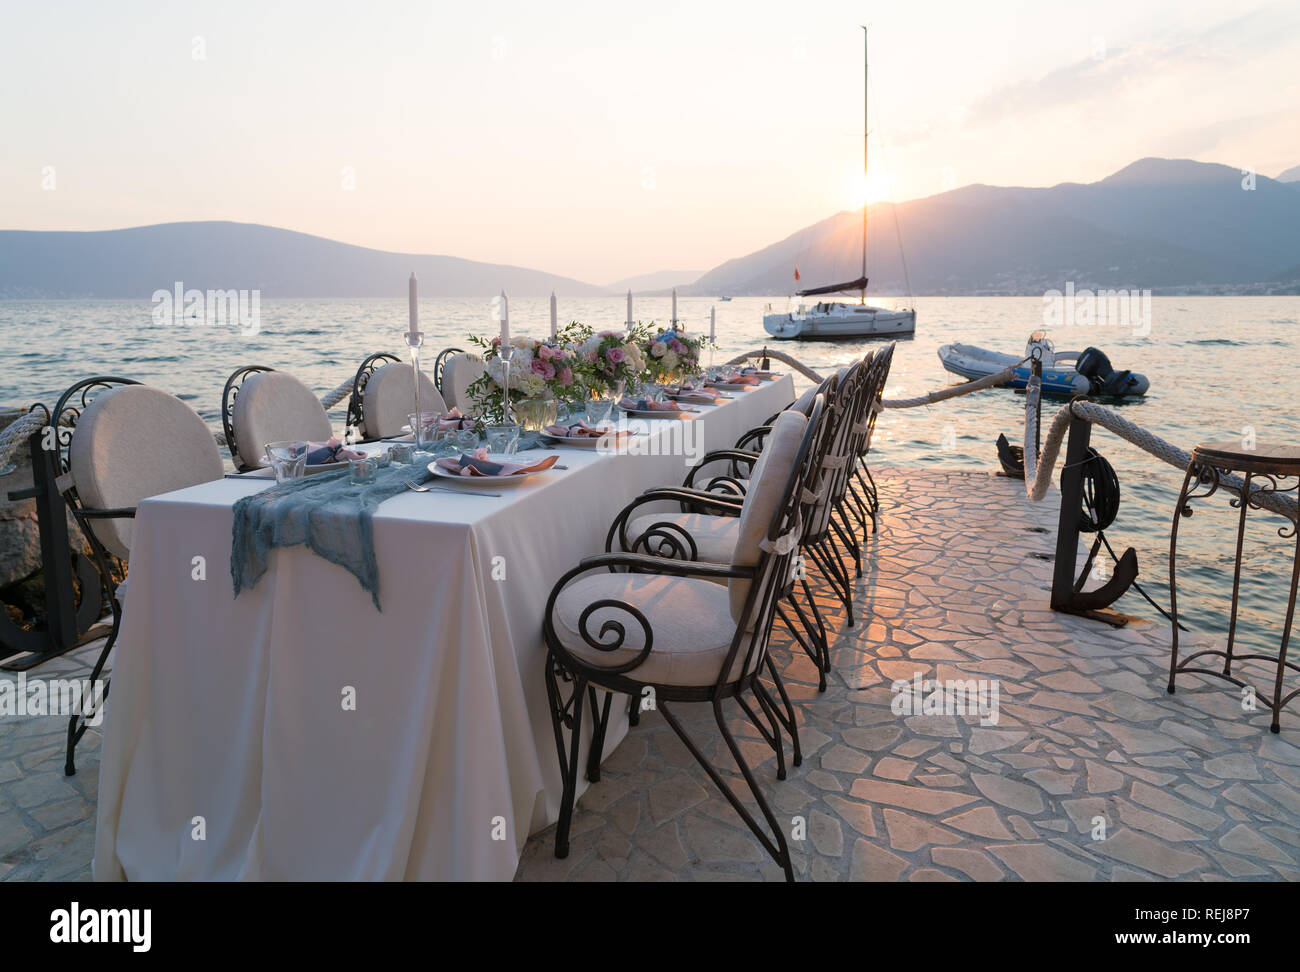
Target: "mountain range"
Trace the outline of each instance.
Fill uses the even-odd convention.
[[[887,294],[1037,294],[1072,282],[1078,287],[1149,288],[1156,292],[1300,292],[1300,165],[1272,179],[1225,165],[1147,157],[1095,183],[1033,188],[971,185],[925,198],[869,206],[868,272],[872,292]],[[408,273],[417,272],[423,296],[472,298],[504,291],[515,296],[594,296],[625,291],[662,291],[675,284],[683,295],[773,295],[857,278],[861,268],[861,214],[861,210],[836,214],[749,254],[705,271],[659,271],[600,286],[536,270],[435,255],[400,254],[361,247],[285,229],[229,222],[189,222],[90,232],[0,230],[0,298],[147,298],[181,280],[187,289],[259,289],[265,297],[370,297],[403,295]]]

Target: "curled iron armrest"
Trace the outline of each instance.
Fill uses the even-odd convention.
[[[559,595],[572,579],[591,570],[625,568],[637,572],[713,578],[753,577],[754,568],[692,563],[631,554],[604,554],[585,558],[574,568],[561,577],[554,587],[548,600],[543,630],[551,649],[560,656],[566,668],[583,668],[606,675],[622,675],[640,666],[649,656],[654,646],[654,634],[649,619],[635,605],[611,598],[600,598],[585,607],[578,618],[578,632],[588,646],[600,652],[612,653],[624,647],[628,638],[627,621],[607,617],[596,632],[591,629],[591,615],[600,610],[619,612],[630,619],[643,631],[643,644],[634,657],[620,663],[605,665],[575,658],[556,635],[554,623],[554,612]]]
[[[739,497],[727,496],[676,487],[662,487],[647,491],[627,505],[615,518],[607,534],[605,552],[614,552],[616,538],[619,550],[631,552],[639,548],[648,549],[653,544],[661,557],[675,557],[692,561],[697,560],[698,550],[693,537],[685,527],[668,519],[635,537],[629,537],[627,527],[634,513],[643,506],[667,500],[679,502],[684,512],[699,512],[717,515],[738,515],[742,501]]]
[[[744,464],[750,470],[757,461],[760,453],[739,449],[726,449],[710,452],[691,468],[683,483],[683,487],[701,488],[696,485],[696,476],[712,463],[724,461],[730,464],[730,474],[714,476],[710,480],[709,491],[717,491],[712,487],[718,485],[724,490],[743,497],[745,491],[740,476],[740,464]]]

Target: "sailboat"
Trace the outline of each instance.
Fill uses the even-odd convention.
[[[895,310],[867,304],[867,241],[868,219],[866,201],[864,197],[862,217],[862,252],[861,275],[856,280],[798,291],[797,297],[811,297],[860,291],[859,302],[823,301],[810,305],[801,303],[796,310],[785,313],[769,313],[764,316],[764,329],[778,339],[823,340],[911,334],[915,331],[916,313],[914,308]],[[867,28],[864,27],[864,188],[867,174],[867,91],[868,81]]]

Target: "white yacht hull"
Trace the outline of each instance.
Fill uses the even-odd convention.
[[[828,312],[818,309],[808,311],[765,315],[763,323],[766,331],[777,339],[798,340],[827,340],[911,334],[915,331],[916,310],[892,310],[864,305],[835,305],[835,309]]]

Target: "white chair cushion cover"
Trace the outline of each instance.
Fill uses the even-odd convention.
[[[408,363],[390,362],[374,370],[362,392],[363,422],[362,435],[370,439],[399,435],[414,410],[413,367]],[[421,370],[420,405],[421,411],[443,413],[448,410],[444,400],[426,371]]]
[[[661,513],[644,515],[632,518],[628,526],[628,539],[633,542],[654,525],[660,523],[673,523],[683,528],[695,540],[698,561],[717,564],[731,564],[739,532],[739,517],[665,511]],[[684,542],[679,535],[668,529],[667,534]],[[637,552],[655,552],[653,539],[650,551],[638,550]]]
[[[239,458],[245,468],[256,467],[265,456],[265,445],[270,442],[290,440],[325,441],[333,435],[331,421],[320,401],[308,387],[288,373],[272,371],[252,375],[240,385],[232,410],[232,421]]]
[[[780,504],[808,422],[807,417],[797,411],[787,410],[780,413],[772,424],[772,430],[766,438],[763,450],[753,468],[748,489],[739,519],[737,539],[731,564],[738,566],[753,566],[758,564],[762,552],[759,545],[765,538]],[[741,622],[750,586],[749,579],[732,579],[729,583],[731,616],[737,623]]]
[[[601,626],[609,619],[625,626],[625,642],[618,650],[606,652],[590,647],[580,634],[579,620],[584,609],[601,599],[615,599],[636,607],[649,621],[653,638],[652,651],[641,665],[626,673],[626,677],[648,683],[676,686],[705,686],[715,684],[736,630],[727,608],[727,588],[704,579],[671,577],[662,575],[598,573],[575,580],[558,596],[553,617],[555,632],[562,644],[574,655],[594,667],[618,665],[633,660],[646,644],[641,624],[627,612],[612,608],[597,609],[587,620],[587,632],[599,641]],[[746,652],[742,645],[728,678],[738,678]]]
[[[140,385],[115,387],[96,396],[77,422],[69,448],[70,471],[83,506],[92,509],[136,507],[142,499],[222,478],[224,469],[220,451],[207,424],[188,404],[158,389]],[[92,529],[105,548],[122,559],[129,557],[134,521],[124,518],[92,521]]]
[[[811,413],[814,400],[819,390],[819,386],[814,385],[803,393],[791,406],[791,410],[797,411],[805,415],[809,415]]]
[[[466,390],[470,384],[486,372],[486,366],[481,356],[471,352],[462,352],[448,358],[444,363],[442,378],[443,397],[448,407],[457,407],[468,414],[475,404],[469,400]]]

